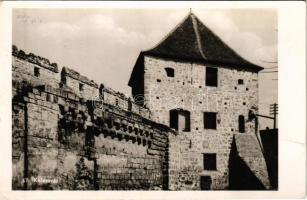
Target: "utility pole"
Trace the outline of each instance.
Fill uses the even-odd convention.
[[[274,123],[273,127],[274,127],[275,130],[276,128],[277,117],[278,111],[278,104],[276,103],[272,104],[270,104],[270,115],[273,115]]]

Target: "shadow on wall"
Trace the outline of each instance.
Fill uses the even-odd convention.
[[[231,150],[229,160],[229,190],[265,190],[264,186],[260,181],[254,174],[247,165],[242,159],[239,155],[237,149],[234,137],[233,138],[231,148]]]

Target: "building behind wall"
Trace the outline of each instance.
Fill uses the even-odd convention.
[[[169,189],[176,190],[221,189],[229,189],[229,158],[233,141],[240,141],[240,147],[245,146],[241,151],[250,151],[245,148],[256,149],[257,154],[243,154],[244,158],[256,177],[262,184],[263,188],[269,188],[269,184],[266,169],[266,165],[260,148],[253,148],[260,146],[255,137],[255,122],[247,120],[249,109],[258,110],[258,72],[264,68],[253,64],[242,58],[229,47],[216,35],[205,26],[192,12],[162,41],[152,49],[141,52],[135,65],[129,81],[133,95],[144,96],[144,104],[151,110],[154,120],[178,130],[179,134],[175,136],[170,135],[169,144]],[[235,139],[240,133],[251,140],[246,140],[242,137]],[[252,161],[257,159],[257,163]]]

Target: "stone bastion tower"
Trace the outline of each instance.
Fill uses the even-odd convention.
[[[249,119],[249,110],[258,110],[258,72],[264,68],[251,63],[240,56],[199,20],[194,14],[190,13],[157,45],[151,49],[140,53],[134,67],[128,84],[132,89],[132,93],[136,101],[150,109],[152,113],[152,120],[167,125],[177,130],[178,134],[169,136],[169,157],[168,184],[170,190],[229,189],[266,189],[270,188],[266,166],[261,145],[257,137],[257,128],[254,120]],[[144,96],[144,101],[139,100]]]

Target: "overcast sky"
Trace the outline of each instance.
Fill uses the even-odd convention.
[[[56,62],[60,66],[66,66],[74,69],[94,80],[130,96],[130,89],[127,84],[133,67],[139,52],[153,47],[188,14],[189,9],[65,9],[15,9],[13,13],[13,44],[24,50],[47,58],[52,62]],[[252,62],[266,68],[275,67],[277,63],[268,63],[263,61],[277,61],[277,11],[272,9],[221,9],[215,10],[193,9],[193,13],[225,42],[243,57]],[[277,101],[277,73],[259,73],[260,101],[260,112],[268,115],[268,105]],[[274,71],[278,69],[267,69],[264,71]],[[268,123],[262,123],[261,127],[265,127]]]

